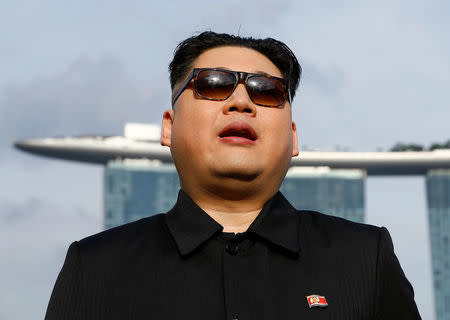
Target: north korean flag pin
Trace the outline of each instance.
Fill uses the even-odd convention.
[[[310,295],[306,297],[308,304],[310,308],[315,307],[324,307],[328,306],[328,305],[324,296],[316,295]]]

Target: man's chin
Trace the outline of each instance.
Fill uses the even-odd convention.
[[[253,167],[233,167],[223,168],[224,167],[213,170],[213,175],[217,177],[217,178],[221,178],[227,180],[236,180],[240,181],[247,182],[254,180],[261,175],[262,171],[257,169]]]

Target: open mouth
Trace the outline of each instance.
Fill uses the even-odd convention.
[[[244,122],[233,122],[225,127],[219,134],[219,138],[223,141],[240,143],[238,142],[253,142],[258,139],[255,130],[248,124]]]

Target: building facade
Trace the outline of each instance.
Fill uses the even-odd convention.
[[[426,176],[426,185],[431,250],[432,262],[435,308],[436,316],[436,320],[450,320],[450,247],[449,243],[450,233],[450,170],[443,170],[430,170]]]
[[[280,189],[293,206],[298,209],[309,210],[313,210],[332,215],[342,217],[349,220],[362,223],[365,221],[365,179],[366,175],[364,170],[356,169],[331,169],[327,167],[293,167],[290,168]]]
[[[122,161],[111,161],[105,166],[104,179],[104,228],[107,229],[146,217],[152,215],[168,211],[173,205],[177,198],[179,187],[179,180],[174,165],[162,164],[160,162],[143,159],[139,160],[126,159]]]

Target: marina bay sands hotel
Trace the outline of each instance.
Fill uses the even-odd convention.
[[[431,245],[436,320],[450,320],[450,149],[412,152],[342,152],[302,151],[300,156],[292,159],[291,166],[281,188],[282,192],[294,207],[319,211],[359,222],[365,222],[365,206],[364,199],[365,177],[369,175],[425,175],[430,241]],[[160,130],[158,126],[146,124],[135,124],[127,123],[124,136],[92,136],[34,139],[14,142],[15,147],[24,151],[44,156],[104,165],[104,227],[109,228],[139,219],[153,214],[168,211],[176,201],[179,188],[179,182],[169,149],[160,145],[159,140]]]

